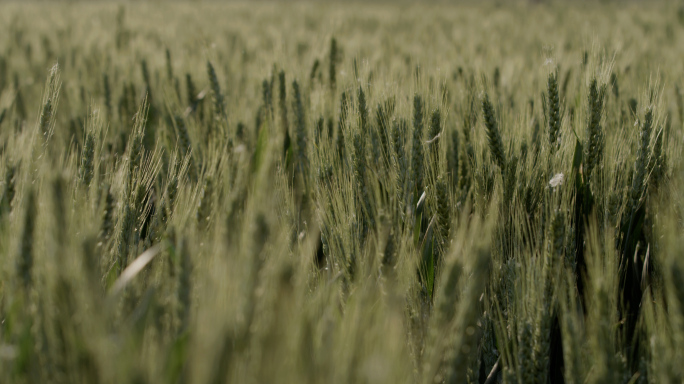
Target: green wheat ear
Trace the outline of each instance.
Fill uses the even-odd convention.
[[[210,83],[212,99],[213,103],[214,119],[221,121],[226,118],[225,103],[224,98],[216,72],[211,62],[207,60],[207,71]]]
[[[591,81],[590,88],[590,92],[588,96],[588,105],[589,107],[587,123],[587,130],[588,134],[585,149],[585,166],[584,173],[588,179],[591,175],[592,171],[602,159],[605,145],[605,135],[601,126],[601,119],[603,114],[604,98],[606,90],[606,85],[599,86],[595,78]]]
[[[357,190],[361,192],[362,199],[365,197],[363,192],[366,187],[366,166],[365,145],[365,141],[360,133],[355,133],[353,139],[353,156],[352,160],[353,166],[354,177]]]
[[[266,78],[262,82],[262,98],[263,106],[267,112],[269,117],[272,117],[273,111],[273,103],[271,83]]]
[[[167,80],[172,81],[174,77],[171,57],[171,53],[169,48],[167,48],[165,52],[166,64],[166,70]]]
[[[9,214],[12,208],[12,204],[14,200],[16,184],[16,178],[17,166],[8,164],[6,167],[4,182],[4,187],[2,193],[0,196],[0,220],[5,214]]]
[[[494,108],[489,98],[489,94],[485,92],[482,101],[482,107],[484,120],[486,129],[486,133],[491,154],[494,161],[503,173],[506,168],[506,162],[504,148],[500,132],[499,131],[498,124],[495,115]]]
[[[415,94],[414,99],[413,129],[411,153],[411,168],[410,179],[412,184],[411,191],[414,195],[414,201],[418,199],[423,188],[424,157],[423,152],[424,107],[424,103],[422,97]]]
[[[439,228],[439,232],[443,247],[447,247],[449,238],[451,221],[450,214],[450,209],[449,196],[447,184],[442,176],[440,175],[435,185],[437,202],[437,221]]]
[[[94,175],[94,166],[95,140],[94,133],[91,128],[86,134],[85,142],[82,149],[80,165],[79,170],[79,178],[81,182],[85,187],[89,187]]]
[[[345,143],[344,139],[345,131],[347,123],[348,109],[350,104],[349,96],[346,91],[342,93],[340,99],[340,108],[339,112],[337,129],[336,140],[337,153],[340,160],[343,160],[345,157],[345,149],[344,147]]]
[[[214,188],[214,184],[213,177],[209,176],[206,176],[204,182],[203,188],[200,192],[200,197],[196,215],[197,221],[199,226],[202,230],[206,230],[210,223],[212,216],[212,211]]]
[[[135,212],[132,203],[130,190],[124,194],[123,203],[124,203],[122,220],[116,243],[116,271],[117,275],[121,274],[128,264],[129,249],[131,245],[132,241],[133,232],[135,228]]]
[[[68,223],[67,218],[67,211],[66,202],[68,193],[67,192],[67,183],[64,177],[59,173],[52,182],[52,186],[51,190],[55,230],[55,238],[61,251],[65,248],[68,237],[67,227]]]
[[[103,76],[104,98],[105,108],[106,108],[107,118],[110,119],[113,113],[112,105],[112,101],[111,88],[109,78],[107,73],[104,73]]]
[[[559,143],[561,122],[560,115],[560,102],[557,75],[557,70],[549,74],[547,82],[547,99],[543,99],[545,102],[548,98],[548,118],[547,116],[549,135],[549,141],[551,148],[551,153],[554,153],[558,149]]]
[[[684,98],[682,94],[683,93],[678,84],[675,84],[675,98],[678,114],[679,119],[679,123],[680,125],[684,125]]]
[[[563,212],[557,210],[554,214],[551,226],[552,253],[554,261],[562,259],[565,253],[565,241],[566,233],[565,216]],[[566,259],[570,264],[573,271],[576,269],[576,261]]]
[[[278,97],[278,105],[280,113],[280,121],[281,127],[286,133],[289,129],[287,111],[286,94],[286,84],[285,73],[281,70],[278,75],[279,94]]]
[[[180,253],[179,258],[179,267],[180,271],[178,280],[177,299],[179,304],[178,309],[179,326],[178,330],[178,334],[182,334],[189,327],[191,308],[191,296],[192,282],[191,280],[193,264],[191,259],[188,242],[184,237],[180,242],[178,249]]]
[[[315,59],[313,65],[312,63],[312,68],[310,72],[309,78],[311,86],[312,86],[318,72],[318,70],[320,66],[320,61],[319,59]]]
[[[437,109],[431,114],[430,125],[428,135],[428,140],[430,148],[431,165],[434,167],[437,167],[439,162],[439,150],[441,139],[442,128],[441,121],[441,114],[439,109]]]
[[[389,156],[389,146],[390,124],[391,119],[395,109],[395,100],[393,97],[387,99],[382,103],[378,103],[375,114],[376,124],[375,126],[379,135],[382,146],[382,152],[383,156]]]
[[[36,193],[32,188],[27,192],[25,207],[24,223],[22,233],[18,258],[17,273],[24,289],[27,294],[32,284],[32,277],[34,262],[35,228],[38,214]]]
[[[105,195],[104,208],[102,212],[101,227],[99,234],[99,245],[104,246],[108,242],[111,237],[113,233],[115,224],[114,217],[115,212],[116,208],[114,195],[111,190],[111,186],[106,186],[102,189],[106,190]]]
[[[191,76],[190,73],[186,73],[186,82],[187,100],[188,104],[192,109],[192,110],[196,109],[196,108],[198,101],[197,97],[198,93],[197,92]]]
[[[154,111],[154,101],[152,89],[152,81],[149,72],[147,62],[144,58],[141,62],[141,70],[143,78],[146,97],[150,106],[149,108]]]
[[[663,143],[665,132],[662,128],[657,133],[656,140],[653,146],[653,151],[651,156],[651,160],[649,164],[650,172],[649,170],[650,175],[649,182],[656,190],[661,184],[667,172],[667,157],[665,152],[663,149]]]
[[[359,87],[358,92],[358,100],[359,120],[359,124],[361,133],[364,138],[370,133],[368,124],[369,122],[369,113],[367,105],[365,93],[360,85]]]
[[[61,85],[60,76],[60,68],[58,64],[55,64],[51,69],[48,75],[45,87],[42,108],[38,124],[40,133],[43,135],[45,145],[49,142],[54,132],[55,118],[55,114],[58,104]]]
[[[649,157],[649,150],[651,134],[653,122],[653,108],[649,107],[646,111],[643,121],[641,125],[639,146],[634,166],[634,174],[629,192],[629,212],[633,213],[641,203],[644,193],[647,176]]]
[[[517,156],[513,156],[507,165],[504,176],[504,206],[508,207],[512,204],[517,180],[517,176],[518,160]]]
[[[610,83],[612,91],[613,94],[616,99],[619,99],[620,95],[619,83],[618,81],[617,74],[614,72],[611,73],[609,84]]]
[[[175,170],[166,188],[166,192],[165,196],[167,213],[166,211],[166,222],[165,224],[169,222],[175,211],[179,185],[178,170]]]
[[[323,116],[319,116],[319,118],[315,121],[314,130],[314,141],[316,146],[319,146],[323,135],[325,121]]]
[[[406,182],[409,171],[409,160],[407,157],[405,145],[408,128],[408,123],[405,119],[401,119],[393,122],[391,133],[392,153],[393,164],[397,175],[397,194],[399,214],[402,218],[405,212],[406,186]]]
[[[176,131],[177,143],[181,155],[183,159],[187,159],[188,163],[187,168],[187,174],[191,181],[196,182],[197,180],[197,171],[193,154],[193,148],[188,129],[185,120],[177,114],[174,119]]]
[[[308,168],[307,149],[307,134],[304,107],[299,85],[297,81],[293,81],[292,86],[294,99],[293,101],[292,108],[294,112],[296,137],[297,169],[303,175],[305,175]]]
[[[459,134],[457,130],[453,130],[451,133],[451,141],[449,144],[447,156],[448,156],[448,170],[451,176],[452,185],[456,188],[459,184],[459,165],[460,149]]]
[[[476,327],[480,318],[480,314],[477,303],[485,289],[489,275],[489,266],[491,262],[491,252],[490,245],[485,243],[479,243],[472,249],[471,274],[466,284],[465,289],[458,304],[458,313],[455,319],[455,329],[460,333],[456,338],[446,374],[448,383],[460,383],[465,381],[470,357],[470,352],[477,348],[480,336]]]
[[[332,36],[330,45],[329,68],[329,84],[332,91],[336,88],[336,64],[338,60],[338,52],[337,43],[336,39]]]
[[[459,294],[459,283],[462,277],[463,267],[459,260],[453,260],[448,267],[446,274],[446,279],[442,284],[442,291],[437,302],[436,309],[438,310],[440,325],[445,326],[451,322],[456,314],[457,307],[453,304],[457,302]]]

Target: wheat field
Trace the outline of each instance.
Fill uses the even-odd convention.
[[[268,2],[0,2],[0,383],[683,383],[684,377],[684,247],[682,150],[684,142],[684,3],[666,2],[400,2],[396,3]]]

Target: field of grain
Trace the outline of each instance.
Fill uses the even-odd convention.
[[[167,3],[64,2],[0,3],[0,383],[681,383],[684,379],[684,250],[682,147],[684,142],[684,2],[615,2],[589,3],[486,2],[482,3],[177,2]]]

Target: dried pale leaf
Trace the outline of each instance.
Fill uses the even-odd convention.
[[[137,257],[122,273],[113,285],[110,294],[115,295],[124,289],[128,284],[161,250],[161,246],[157,245],[150,248]]]
[[[441,137],[442,131],[436,135],[436,136],[431,139],[426,141],[425,143],[428,144],[430,144],[436,141],[437,140]]]
[[[416,205],[417,208],[421,206],[421,205],[424,201],[426,197],[426,193],[424,190]]]
[[[554,175],[550,181],[549,182],[550,187],[554,188],[558,186],[563,184],[564,178],[564,177],[563,173],[559,173],[555,175]]]

